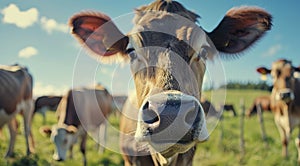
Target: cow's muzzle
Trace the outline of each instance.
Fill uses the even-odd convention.
[[[196,142],[202,142],[208,139],[208,133],[207,131],[204,112],[199,102],[195,97],[187,95],[177,91],[168,91],[151,96],[146,99],[143,104],[139,111],[139,115],[137,129],[135,136],[137,141],[147,141],[154,144],[188,144]]]
[[[54,153],[53,155],[53,159],[57,161],[64,161],[65,159],[60,157],[57,153]]]
[[[294,94],[292,90],[290,89],[283,89],[279,91],[278,92],[276,95],[276,100],[281,100],[287,103],[288,103],[294,100],[295,96],[294,98]]]

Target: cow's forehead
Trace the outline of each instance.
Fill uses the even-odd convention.
[[[286,60],[279,60],[275,62],[272,64],[272,70],[281,70],[285,68],[290,68],[291,66],[291,62]]]
[[[145,47],[140,43],[143,43],[149,35],[140,35],[141,33],[146,34],[146,33],[155,35],[155,38],[161,38],[160,42],[166,42],[166,35],[172,36],[177,39],[177,41],[169,40],[170,43],[174,42],[183,41],[190,46],[197,52],[202,46],[212,47],[212,42],[208,42],[208,38],[205,32],[194,22],[184,17],[177,14],[165,12],[166,11],[149,11],[142,15],[137,15],[134,20],[134,27],[129,34],[133,39],[131,40],[134,47]]]

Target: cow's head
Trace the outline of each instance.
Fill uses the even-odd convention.
[[[205,116],[199,101],[201,93],[202,83],[205,70],[205,63],[206,59],[213,59],[219,51],[227,54],[223,56],[230,56],[229,54],[236,54],[246,49],[261,37],[265,32],[271,28],[271,16],[264,10],[254,7],[246,7],[234,8],[229,11],[216,29],[209,33],[204,31],[196,23],[199,16],[193,12],[186,9],[179,3],[175,1],[168,1],[158,0],[146,6],[136,9],[133,30],[127,35],[123,35],[107,15],[96,12],[84,12],[74,15],[70,20],[70,26],[75,37],[92,53],[103,59],[110,57],[116,58],[121,56],[130,59],[132,74],[135,82],[138,104],[140,109],[137,130],[135,134],[136,141],[148,141],[155,151],[160,151],[163,156],[168,157],[178,153],[182,153],[194,146],[196,142],[205,141],[208,137],[205,121]]]
[[[75,136],[78,132],[77,128],[75,126],[59,125],[61,126],[55,125],[54,125],[50,131],[46,131],[51,133],[51,141],[55,144],[56,150],[53,155],[53,159],[58,161],[62,161],[66,160],[66,156],[67,152],[76,142],[77,137]]]
[[[293,66],[291,61],[285,59],[281,59],[274,62],[273,62],[271,70],[264,67],[257,68],[257,72],[258,72],[263,75],[268,75],[269,73],[272,77],[273,81],[273,87],[271,95],[271,101],[272,107],[277,106],[278,106],[278,104],[286,103],[287,104],[291,102],[295,99],[295,94],[294,94],[296,86],[296,81],[295,74],[300,71],[300,67],[295,67]]]

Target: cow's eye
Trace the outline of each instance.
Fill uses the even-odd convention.
[[[202,60],[206,60],[208,57],[208,53],[207,49],[203,47],[204,48],[201,48],[198,55],[200,61],[202,58]]]
[[[126,52],[129,56],[131,60],[131,61],[137,58],[137,54],[135,50],[132,48],[130,48],[126,50]]]
[[[129,53],[129,56],[131,60],[133,60],[137,58],[137,55],[135,51],[131,51],[133,52]]]

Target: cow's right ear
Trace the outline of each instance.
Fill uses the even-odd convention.
[[[271,70],[268,69],[264,67],[260,67],[256,69],[257,72],[263,75],[266,75],[271,73]]]
[[[125,53],[129,40],[127,36],[123,35],[120,31],[107,15],[97,12],[83,12],[78,14],[77,14],[72,17],[69,22],[69,26],[71,26],[71,30],[73,34],[79,41],[81,43],[89,50],[93,53],[97,55],[104,56],[109,56],[118,53]]]

